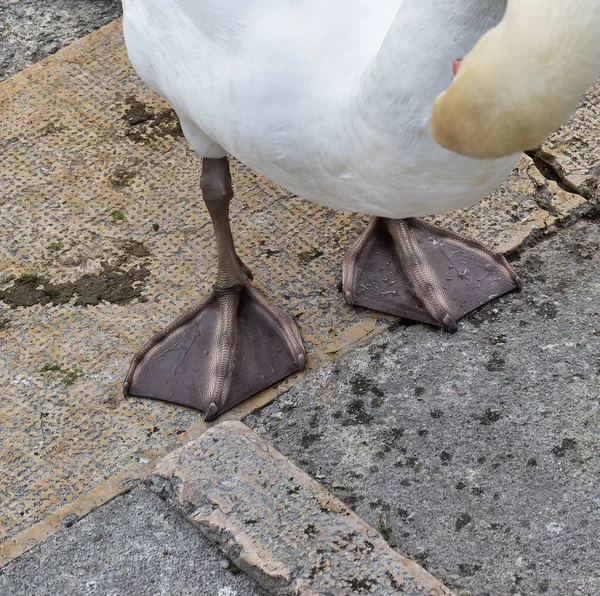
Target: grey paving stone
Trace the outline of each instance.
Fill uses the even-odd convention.
[[[447,589],[415,563],[402,557],[388,546],[381,536],[323,488],[244,425],[236,421],[216,425],[199,438],[162,459],[151,479],[154,490],[181,510],[205,535],[218,544],[231,559],[270,593],[278,595],[341,595],[359,593],[443,596],[451,594]]]
[[[39,61],[85,35],[117,18],[122,12],[121,0],[1,0],[0,5],[0,81]]]
[[[3,568],[0,572],[0,595],[5,596],[101,596],[158,596],[259,596],[265,594],[254,582],[238,570],[206,539],[175,511],[163,503],[154,493],[143,488],[138,488],[130,493],[117,498],[65,529]]]

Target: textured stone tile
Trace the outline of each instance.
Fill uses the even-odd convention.
[[[600,340],[600,221],[586,219],[521,252],[513,264],[523,276],[525,287],[522,293],[510,294],[466,317],[456,335],[419,325],[394,327],[317,371],[274,402],[243,419],[245,423],[354,510],[361,518],[380,530],[392,548],[418,562],[459,596],[600,596]]]
[[[96,488],[120,472],[181,445],[191,427],[197,433],[207,429],[198,412],[147,400],[123,400],[120,386],[132,354],[146,339],[206,293],[211,287],[216,259],[210,222],[199,195],[200,160],[189,147],[167,105],[143,86],[127,61],[119,21],[78,42],[0,85],[1,218],[0,245],[0,442],[0,493],[4,506],[0,514],[0,557],[18,554],[19,535],[24,548],[39,531],[26,534],[33,524],[61,523],[53,514]],[[365,218],[331,212],[291,197],[289,193],[234,162],[233,175],[237,196],[232,205],[232,221],[241,255],[253,268],[258,285],[297,318],[314,365],[334,340],[340,350],[382,326],[377,315],[347,307],[337,289],[340,263],[345,250],[364,225]],[[238,417],[277,395],[276,388],[228,415]],[[136,108],[144,118],[133,126],[126,118]],[[323,254],[300,255],[319,245]]]
[[[0,81],[20,71],[65,46],[112,21],[122,14],[122,4],[120,0],[48,0],[5,0],[0,6],[0,12],[2,23],[2,34],[0,38]]]
[[[380,594],[431,595],[451,594],[448,590],[418,565],[393,551],[380,535],[322,487],[240,422],[227,422],[209,430],[203,437],[188,444],[160,461],[151,479],[153,489],[178,507],[186,517],[208,537],[219,545],[233,562],[272,594],[316,595],[367,592]]]
[[[80,520],[72,517],[59,533],[3,568],[0,574],[0,595],[7,596],[45,595],[50,596],[118,596],[122,595],[149,596],[265,596],[265,592],[230,563],[219,550],[191,526],[173,509],[166,506],[153,492],[138,486],[130,493],[119,496]]]

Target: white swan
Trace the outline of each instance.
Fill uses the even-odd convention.
[[[301,338],[291,318],[266,302],[251,285],[249,271],[236,255],[228,221],[228,202],[233,197],[226,156],[229,152],[260,173],[302,197],[334,208],[377,216],[343,262],[344,293],[349,302],[455,328],[455,320],[492,297],[515,288],[520,283],[504,259],[479,244],[409,218],[470,206],[496,189],[507,178],[522,150],[534,147],[567,118],[600,72],[600,3],[595,0],[480,0],[328,0],[124,0],[124,33],[130,59],[140,76],[153,90],[167,98],[177,112],[186,138],[204,160],[201,188],[215,227],[220,262],[215,290],[207,300],[156,337],[134,359],[124,386],[126,394],[153,397],[201,408],[209,419],[305,364]],[[465,56],[455,79],[451,62]]]

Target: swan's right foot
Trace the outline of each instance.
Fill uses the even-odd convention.
[[[410,319],[445,327],[449,331],[456,331],[457,320],[486,303],[508,292],[521,288],[521,282],[503,256],[493,252],[481,243],[419,219],[398,220],[374,218],[344,259],[342,270],[344,296],[350,305],[357,305]]]

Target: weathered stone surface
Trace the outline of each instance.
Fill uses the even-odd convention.
[[[122,0],[3,0],[0,4],[0,81],[14,74],[115,19],[122,13]]]
[[[199,412],[154,401],[123,399],[121,385],[132,355],[153,334],[208,292],[214,280],[216,257],[211,222],[201,200],[199,184],[200,160],[182,136],[175,113],[137,78],[126,56],[119,22],[115,22],[0,84],[0,394],[0,543],[0,557],[10,557],[31,545],[30,527],[53,519],[52,526],[57,529],[55,514],[130,466],[149,461],[186,441],[188,428],[201,433],[206,427]],[[347,306],[337,288],[342,255],[364,226],[365,218],[351,214],[338,214],[301,200],[231,160],[237,199],[232,203],[232,221],[240,254],[253,270],[257,284],[275,302],[296,317],[313,364],[333,343],[344,348],[381,326],[378,315]],[[278,394],[271,389],[227,415],[239,417]]]
[[[451,592],[418,565],[393,551],[380,535],[322,487],[240,422],[227,422],[211,429],[203,436],[161,460],[151,480],[154,490],[178,507],[205,535],[218,544],[235,563],[270,593],[304,595],[361,593],[420,595],[447,595]]]
[[[397,325],[303,380],[274,403],[247,417],[244,422],[310,474],[385,536],[392,547],[418,562],[459,596],[597,596],[600,592],[600,222],[587,218],[524,250],[512,264],[524,280],[524,291],[508,295],[464,318],[455,335],[421,325]]]
[[[59,533],[3,568],[0,574],[0,595],[5,596],[250,596],[264,596],[264,591],[228,561],[220,551],[153,493],[145,488],[138,487],[130,493],[120,496],[78,521],[76,517],[67,521]]]
[[[536,153],[539,158],[551,166],[565,185],[576,191],[597,205],[600,203],[600,83],[599,81],[583,99],[579,108],[568,123],[548,139]]]

